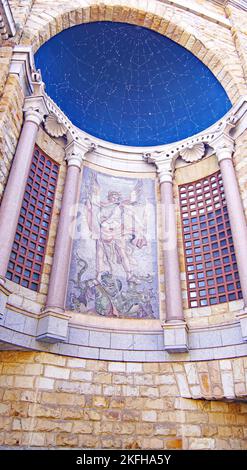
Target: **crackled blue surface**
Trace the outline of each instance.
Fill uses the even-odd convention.
[[[141,27],[121,23],[103,22],[97,22],[81,25],[65,30],[44,44],[35,55],[36,66],[41,69],[47,92],[66,114],[76,126],[97,137],[114,143],[137,146],[148,146],[169,143],[185,138],[203,130],[222,117],[230,109],[231,104],[223,88],[208,68],[187,50],[160,34]]]

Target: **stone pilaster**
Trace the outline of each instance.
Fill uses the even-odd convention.
[[[187,329],[184,319],[180,275],[179,260],[177,244],[177,233],[176,214],[173,196],[173,179],[175,162],[177,155],[170,156],[161,155],[157,156],[147,155],[148,162],[155,163],[159,177],[161,193],[162,232],[162,248],[164,259],[165,281],[165,289],[166,319],[162,326],[164,330],[164,334],[165,350],[172,352],[185,352],[188,350]]]
[[[244,304],[244,308],[239,317],[242,329],[243,339],[247,342],[247,262],[247,226],[241,198],[233,162],[234,141],[230,134],[230,130],[234,126],[232,125],[224,129],[218,135],[210,144],[214,149],[216,154],[221,171],[227,205],[231,227],[232,234],[239,274]]]
[[[74,209],[78,202],[79,192],[80,174],[83,161],[87,152],[91,150],[90,146],[83,146],[73,140],[65,149],[65,158],[68,165],[61,211],[55,245],[55,249],[45,311],[41,315],[39,321],[37,335],[37,339],[41,341],[52,342],[65,341],[67,338],[69,316],[65,312],[65,306],[69,271],[73,238],[73,229]]]
[[[3,197],[0,209],[0,277],[4,278],[6,273],[9,259],[14,239],[24,193],[30,167],[39,126],[43,119],[45,114],[48,112],[42,97],[29,97],[24,106],[24,123],[17,147],[16,152]]]

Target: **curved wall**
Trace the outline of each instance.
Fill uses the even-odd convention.
[[[46,299],[66,170],[64,159],[64,144],[49,137],[44,131],[40,130],[37,142],[40,147],[61,165],[58,187],[40,293],[35,293],[8,281],[7,286],[11,292],[6,311],[1,303],[4,314],[1,320],[0,333],[1,349],[13,348],[18,350],[1,352],[0,394],[3,399],[0,412],[2,428],[0,446],[47,447],[149,448],[166,449],[178,448],[193,449],[246,449],[246,398],[246,367],[247,345],[243,342],[237,315],[242,307],[241,301],[196,310],[187,308],[182,241],[179,229],[179,247],[185,316],[190,328],[190,353],[170,354],[164,351],[163,331],[159,320],[108,319],[111,327],[106,330],[104,318],[73,313],[69,324],[70,341],[53,345],[36,341],[37,322]],[[68,9],[68,2],[63,0],[49,10],[51,17],[47,18],[47,2],[38,1],[26,3],[26,8],[19,8],[19,2],[13,0],[12,4],[20,27],[17,37],[1,49],[0,59],[4,72],[1,77],[0,156],[0,191],[3,192],[21,129],[24,94],[16,75],[8,73],[13,44],[34,45],[34,50],[64,29],[83,22],[115,19],[144,26],[158,31],[187,48],[206,64],[224,86],[233,103],[246,93],[244,78],[245,62],[244,56],[245,38],[242,31],[233,29],[236,23],[242,24],[243,13],[231,5],[226,15],[224,8],[213,3],[192,1],[173,6],[158,2],[133,4],[133,8],[111,4],[87,5],[83,7],[74,1]],[[114,152],[104,148],[104,173],[119,177],[120,173],[137,178],[155,178],[155,169],[139,160],[134,152],[121,152],[118,171],[114,165]],[[178,204],[177,185],[210,175],[218,169],[215,156],[210,155],[202,161],[176,170],[174,190],[175,199]],[[236,139],[234,162],[243,203],[247,207],[246,163],[247,135],[245,130]],[[161,282],[160,289],[161,311],[164,316],[164,280],[163,261],[161,256],[159,262]],[[103,171],[95,151],[86,165],[98,171]],[[135,171],[128,162],[135,157]],[[179,209],[177,205],[178,230],[180,225]],[[37,351],[24,352],[20,349]]]
[[[165,317],[163,256],[158,241],[159,265],[159,295],[160,313],[156,312],[157,319],[135,318],[136,314],[130,315],[125,313],[122,318],[110,314],[105,317],[99,314],[95,314],[95,303],[93,312],[89,314],[85,312],[85,305],[81,302],[82,312],[78,308],[74,308],[68,312],[70,316],[68,337],[65,343],[50,345],[36,341],[37,321],[45,303],[48,286],[58,219],[57,214],[62,196],[65,168],[62,163],[55,206],[55,215],[52,220],[44,269],[42,276],[40,293],[35,293],[8,280],[6,286],[12,292],[8,300],[6,315],[2,317],[1,340],[10,343],[14,341],[18,347],[26,347],[30,349],[47,350],[58,353],[80,357],[85,357],[115,360],[146,361],[171,361],[175,358],[180,361],[187,360],[214,359],[227,357],[244,356],[247,351],[247,345],[242,342],[240,326],[236,315],[242,307],[242,300],[196,309],[188,309],[187,296],[187,286],[185,280],[184,255],[180,228],[181,220],[178,199],[178,185],[199,178],[205,177],[217,171],[218,167],[215,155],[209,155],[206,159],[194,164],[177,168],[174,189],[174,193],[177,204],[180,264],[185,317],[189,328],[189,353],[175,355],[164,352],[164,335],[161,324]],[[129,171],[117,170],[119,162],[115,152],[114,168],[110,169],[113,165],[112,160],[104,156],[100,157],[99,149],[88,156],[82,180],[86,172],[94,170],[98,174],[105,174],[106,180],[114,178],[118,181],[136,181],[136,177],[146,181],[154,181],[155,176],[154,169],[140,160],[138,164],[134,163],[128,167]],[[40,129],[37,144],[49,155],[61,165],[64,151],[61,144],[55,143],[44,131]],[[158,214],[159,223],[157,228],[159,238],[161,235],[161,214]],[[82,245],[82,253],[86,252]],[[139,171],[143,168],[144,172]]]

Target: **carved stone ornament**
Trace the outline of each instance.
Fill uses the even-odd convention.
[[[226,119],[220,122],[217,128],[216,129],[216,133],[219,132],[225,132],[226,134],[230,134],[230,132],[235,126],[237,121],[237,117],[235,115],[231,115]]]
[[[180,151],[180,155],[183,160],[189,163],[195,162],[198,161],[204,156],[205,152],[205,147],[204,143],[200,142],[202,143],[198,143],[191,145],[190,145],[185,149]]]
[[[88,149],[88,152],[91,152],[97,150],[98,147],[96,143],[91,141],[89,138],[85,138],[84,140],[84,144],[85,142]]]
[[[32,81],[36,83],[38,83],[42,82],[42,78],[41,71],[40,69],[36,70],[32,70],[32,75],[31,73],[32,79]]]
[[[66,134],[67,130],[64,124],[53,114],[49,114],[45,120],[44,126],[46,130],[51,137],[61,137]]]

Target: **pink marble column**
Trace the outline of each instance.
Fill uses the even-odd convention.
[[[173,322],[179,322],[184,321],[180,275],[179,260],[177,242],[177,232],[176,215],[173,194],[173,176],[171,172],[162,170],[160,172],[161,196],[162,218],[163,242],[163,254],[164,258],[165,280],[166,308],[166,323]]]
[[[82,162],[87,149],[78,149],[78,144],[77,146],[76,152],[73,143],[66,148],[66,158],[68,162],[68,165],[60,215],[55,245],[55,249],[50,279],[49,283],[49,287],[46,305],[46,310],[53,310],[64,311],[65,306],[68,278],[70,266],[70,262],[73,237],[71,230],[73,223],[74,216],[72,210],[78,202],[80,175]]]
[[[7,184],[4,193],[0,208],[0,278],[4,279],[7,269],[15,234],[26,184],[34,149],[39,126],[43,118],[43,113],[33,109],[28,109],[25,113],[24,123],[19,140],[16,152],[10,172]]]
[[[223,135],[219,137],[211,144],[215,149],[221,171],[227,205],[231,227],[232,234],[240,279],[244,302],[244,306],[247,307],[247,225],[239,189],[232,158],[234,147],[234,143],[230,136]]]

